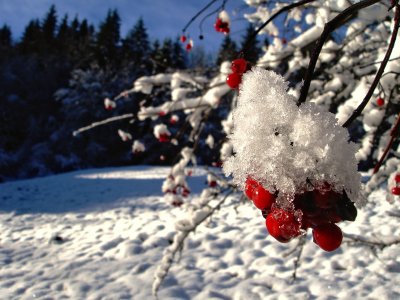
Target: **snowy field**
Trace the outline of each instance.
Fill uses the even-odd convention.
[[[185,214],[182,208],[174,208],[161,201],[161,184],[170,168],[146,167],[131,167],[82,171],[42,178],[0,184],[0,299],[153,299],[151,292],[154,273],[162,258],[162,252],[171,242],[175,232],[174,223]],[[298,239],[286,244],[279,243],[267,235],[262,216],[249,202],[237,207],[238,197],[228,198],[221,210],[189,236],[179,261],[174,264],[159,292],[159,299],[340,299],[400,299],[400,247],[396,240],[400,240],[400,203],[388,204],[385,200],[385,193],[382,189],[371,196],[369,205],[359,212],[356,222],[340,225],[347,237],[341,248],[331,253],[324,252],[312,242],[309,233],[298,264],[296,280],[293,281],[294,264],[301,248],[297,247]],[[199,195],[205,180],[204,172],[197,169],[189,180],[193,192],[188,201]],[[349,236],[392,244],[383,248],[349,242]]]

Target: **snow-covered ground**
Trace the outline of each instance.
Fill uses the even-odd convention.
[[[43,178],[0,184],[0,299],[152,299],[151,290],[154,272],[161,261],[163,250],[171,243],[175,230],[174,223],[185,214],[182,208],[175,208],[161,201],[161,183],[169,169],[156,167],[132,167],[81,171]],[[263,216],[248,202],[237,207],[238,197],[231,197],[213,217],[189,236],[179,261],[174,264],[159,292],[159,299],[358,299],[400,299],[400,246],[396,243],[383,249],[345,243],[334,253],[325,253],[312,242],[309,234],[300,258],[296,280],[292,282],[295,261],[300,248],[291,253],[296,247],[298,239],[286,245],[278,243],[266,233]],[[399,203],[389,204],[385,201],[385,192],[381,190],[370,196],[370,203],[360,212],[356,222],[340,225],[345,234],[388,243],[400,240],[400,222]],[[190,198],[198,196],[205,180],[204,172],[197,169],[189,180],[193,192]]]

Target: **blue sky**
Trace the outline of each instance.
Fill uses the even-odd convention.
[[[121,32],[123,36],[133,26],[141,15],[144,19],[149,35],[151,39],[163,39],[166,37],[174,37],[181,33],[181,30],[188,20],[210,1],[207,0],[96,0],[0,0],[0,27],[4,24],[9,25],[12,29],[14,39],[19,39],[26,25],[31,19],[36,18],[42,19],[52,3],[56,6],[57,12],[59,19],[66,13],[72,18],[77,15],[81,19],[85,18],[96,26],[104,19],[107,13],[108,9],[117,9],[121,17]],[[203,23],[205,39],[202,41],[198,40],[199,31],[198,26],[200,19],[193,23],[189,30],[197,45],[203,45],[207,51],[217,50],[223,38],[223,35],[214,31],[213,24],[216,16],[212,16]],[[239,41],[243,33],[247,23],[243,18],[243,9],[245,6],[244,0],[228,0],[226,8],[230,14],[232,21],[232,38]],[[210,12],[220,5],[222,0],[215,3],[208,12]]]

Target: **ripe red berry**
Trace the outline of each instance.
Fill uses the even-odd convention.
[[[269,191],[265,189],[260,185],[258,185],[253,191],[252,199],[254,204],[257,208],[262,210],[265,209],[270,209],[272,205],[275,201],[275,199],[274,195],[269,192]]]
[[[233,60],[232,63],[231,68],[233,73],[243,74],[247,69],[247,61],[245,59],[241,58],[239,59]]]
[[[192,49],[192,45],[193,44],[189,43],[185,45],[187,46],[184,48],[188,51],[190,51]]]
[[[396,183],[400,183],[400,173],[396,174],[394,179]]]
[[[180,38],[181,42],[184,43],[187,39],[185,35],[182,35]]]
[[[250,177],[249,176],[246,180],[245,185],[245,193],[248,198],[252,200],[253,199],[253,195],[254,191],[258,186],[258,182],[253,179]]]
[[[282,243],[286,243],[290,241],[290,238],[285,238],[281,235],[280,224],[276,218],[274,217],[272,213],[271,213],[267,216],[266,221],[266,226],[268,231],[270,235],[280,242]]]
[[[222,19],[221,18],[217,18],[215,23],[214,26],[214,27],[217,32],[222,32],[226,34],[230,32],[229,25],[229,23],[222,21]]]
[[[208,181],[208,186],[211,187],[216,187],[217,186],[217,182],[215,181],[210,181],[209,183]]]
[[[314,202],[317,207],[322,208],[329,208],[333,206],[336,201],[340,199],[340,195],[337,193],[333,191],[326,191],[314,190],[313,197]]]
[[[380,98],[377,98],[376,102],[377,106],[383,106],[385,102],[383,98],[382,97],[378,97]]]
[[[286,45],[287,43],[287,39],[286,38],[282,38],[281,42],[282,40],[282,44]]]
[[[169,142],[170,138],[171,137],[167,134],[160,134],[159,137],[159,141],[162,142]]]
[[[238,88],[238,87],[241,82],[241,75],[237,73],[233,73],[229,75],[228,74],[226,81],[227,85],[232,89],[234,89]]]
[[[292,211],[288,211],[281,209],[273,209],[266,219],[266,225],[269,232],[274,238],[281,242],[287,242],[291,239],[301,234],[300,230],[301,224],[296,218]]]
[[[393,195],[400,196],[400,187],[393,187],[391,191]]]
[[[342,231],[337,225],[330,223],[326,223],[316,226],[313,230],[313,238],[315,243],[322,249],[326,251],[333,251],[337,249],[341,244],[343,237]]]

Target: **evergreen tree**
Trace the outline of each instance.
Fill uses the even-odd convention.
[[[143,19],[139,17],[139,19],[135,25],[128,33],[126,37],[123,42],[123,47],[124,59],[126,59],[128,63],[133,63],[136,67],[140,66],[145,67],[147,63],[150,52],[150,46],[147,31],[145,27]]]
[[[221,46],[218,54],[216,63],[219,65],[224,61],[232,61],[237,55],[237,46],[235,42],[231,39],[229,35],[227,35],[224,39]]]
[[[44,19],[42,23],[42,27],[44,42],[45,42],[47,47],[51,47],[54,43],[55,37],[56,32],[57,20],[56,10],[54,5],[52,5],[49,10]]]
[[[12,35],[10,27],[6,25],[2,25],[4,26],[0,29],[0,49],[5,48],[10,48],[12,44]]]
[[[253,25],[250,22],[247,28],[246,27],[246,32],[243,38],[241,45],[241,49],[246,49],[244,58],[251,63],[256,63],[258,59],[261,52],[261,50],[259,46],[258,47],[258,42],[257,38],[252,38],[252,36],[255,30]]]
[[[177,37],[174,42],[172,46],[172,53],[171,66],[176,69],[185,69],[186,67],[186,59],[185,52],[181,45],[183,45],[182,44],[179,39],[179,37]]]
[[[25,29],[21,40],[20,47],[22,52],[25,53],[37,52],[40,50],[41,46],[42,37],[43,37],[42,31],[39,20],[38,19],[34,19],[29,22]]]
[[[114,64],[118,61],[118,48],[120,40],[120,18],[118,12],[115,10],[109,10],[105,20],[100,24],[99,31],[97,37],[97,58],[100,65],[105,66],[105,65],[110,66]]]
[[[165,69],[163,65],[163,57],[160,45],[160,42],[157,40],[155,40],[153,44],[150,56],[151,61],[153,66],[152,67],[152,73],[159,73],[164,71]]]

